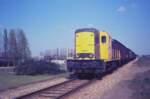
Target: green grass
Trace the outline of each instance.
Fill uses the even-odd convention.
[[[32,82],[43,80],[50,79],[54,79],[52,78],[57,77],[64,76],[64,74],[52,75],[42,75],[30,76],[26,75],[28,76],[24,75],[17,75],[5,73],[0,73],[0,90],[2,90],[18,86],[19,85],[26,84]]]

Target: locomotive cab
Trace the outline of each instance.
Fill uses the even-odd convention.
[[[100,37],[99,36],[100,40],[99,43],[100,41],[100,59],[106,61],[110,61],[112,57],[112,53],[111,55],[112,49],[111,51],[112,47],[112,43],[111,45],[112,40],[108,33],[104,31],[101,31],[99,35]]]

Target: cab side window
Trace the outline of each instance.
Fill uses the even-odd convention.
[[[101,41],[102,43],[106,43],[106,36],[102,36]]]

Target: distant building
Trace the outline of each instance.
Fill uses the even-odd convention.
[[[68,47],[67,52],[67,59],[73,59],[74,57],[74,49],[69,49]]]

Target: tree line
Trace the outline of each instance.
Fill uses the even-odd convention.
[[[14,64],[12,65],[16,65],[20,63],[25,61],[26,60],[30,59],[31,55],[31,50],[30,52],[29,44],[24,31],[21,29],[13,29],[7,30],[9,29],[5,29],[1,32],[0,41],[0,45],[1,43],[0,50],[0,55],[1,59],[6,59],[4,60],[10,61]]]

